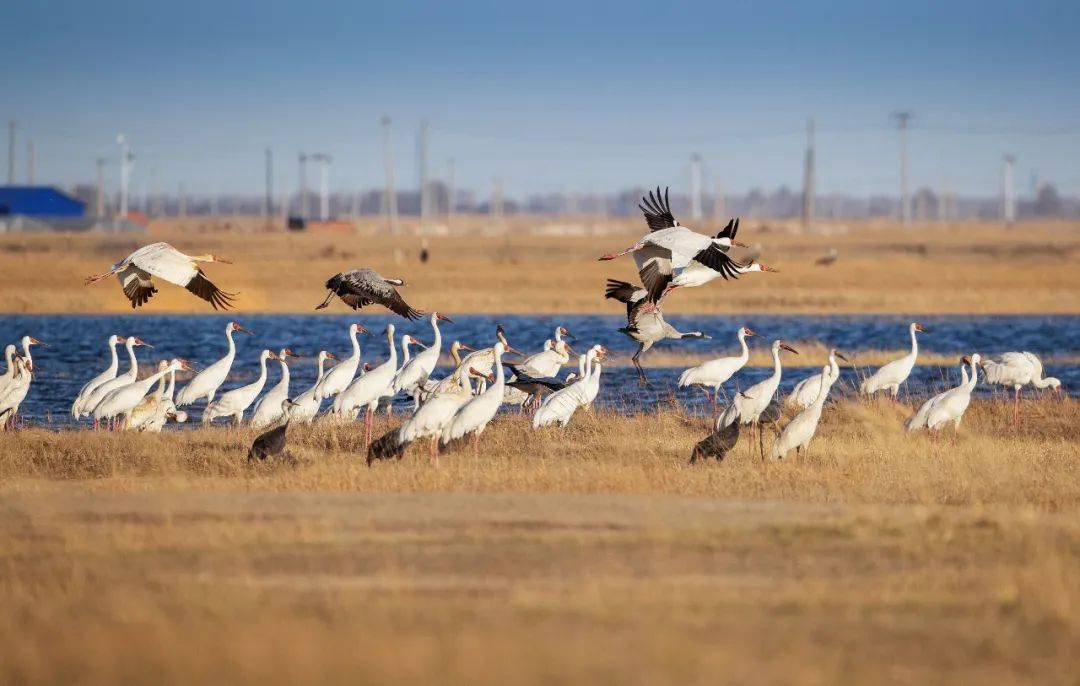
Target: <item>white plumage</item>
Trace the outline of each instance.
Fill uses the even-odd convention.
[[[830,388],[830,383],[821,384],[818,396],[810,406],[795,416],[788,424],[774,443],[771,452],[771,459],[776,460],[782,459],[789,452],[793,449],[799,452],[808,445],[814,436],[820,420],[822,409]],[[830,368],[826,366],[822,370],[822,374],[826,376],[830,375]]]
[[[773,342],[771,349],[774,369],[772,374],[762,381],[744,390],[735,397],[733,403],[736,407],[741,423],[745,425],[756,423],[761,415],[770,404],[780,384],[782,372],[780,353],[781,348],[798,355],[795,349],[778,339]]]
[[[397,370],[397,355],[394,340],[395,326],[389,323],[386,329],[386,337],[388,348],[388,359],[354,381],[334,402],[334,413],[340,417],[355,417],[357,410],[365,411],[365,436],[369,443],[374,413],[381,398],[395,395],[393,384]],[[407,339],[416,340],[407,335]],[[407,342],[403,341],[403,347]]]
[[[252,332],[236,322],[228,322],[225,332],[228,347],[226,355],[195,375],[178,395],[176,402],[177,407],[183,407],[191,404],[200,399],[205,399],[208,405],[213,402],[217,391],[227,378],[235,357],[236,349],[233,335],[237,330],[252,336]]]
[[[894,400],[898,394],[899,386],[904,383],[909,376],[916,363],[918,353],[917,332],[926,332],[925,328],[917,322],[912,322],[909,326],[909,332],[911,343],[911,351],[903,357],[883,365],[860,385],[860,392],[869,395],[881,390],[889,390]]]
[[[534,430],[554,424],[566,426],[578,408],[585,403],[590,385],[594,379],[599,383],[600,365],[595,362],[598,356],[602,357],[602,346],[595,345],[582,355],[579,361],[580,376],[571,384],[548,395],[533,415],[532,426]]]
[[[87,382],[80,390],[72,406],[72,417],[78,420],[85,411],[83,405],[96,388],[102,384],[115,378],[118,370],[118,359],[116,347],[119,342],[124,342],[124,338],[116,335],[111,335],[106,342],[110,358],[110,364],[105,370]]]
[[[164,368],[144,379],[121,387],[109,392],[101,402],[95,408],[93,414],[95,421],[110,420],[123,416],[126,424],[130,413],[142,400],[152,386],[171,370],[185,369],[190,371],[191,368],[185,360],[174,359]]]
[[[267,378],[267,360],[272,359],[279,359],[276,353],[264,349],[260,355],[260,370],[259,375],[254,382],[224,393],[217,399],[209,404],[204,411],[202,419],[203,424],[208,424],[218,417],[233,418],[235,424],[239,425],[247,408],[251,405],[262,391]]]
[[[702,386],[707,398],[710,397],[707,388],[712,388],[714,393],[718,393],[722,385],[726,382],[736,373],[745,366],[749,357],[749,350],[745,338],[758,335],[747,327],[740,327],[737,333],[738,340],[742,351],[739,356],[717,358],[688,369],[681,374],[678,383],[679,387],[694,385]]]
[[[349,326],[348,333],[352,347],[352,352],[349,357],[344,359],[324,376],[316,387],[315,394],[320,401],[325,398],[332,397],[345,390],[353,380],[360,365],[361,351],[357,336],[359,332],[368,333],[367,329],[358,323],[354,323]]]
[[[450,319],[439,312],[433,312],[430,317],[430,322],[433,332],[433,341],[432,345],[418,353],[402,366],[393,379],[393,391],[396,393],[403,390],[415,398],[436,367],[441,350],[441,334],[438,324],[440,320],[452,323]]]
[[[970,403],[971,395],[978,379],[977,368],[981,360],[981,356],[977,353],[970,356],[970,379],[965,383],[948,391],[930,408],[927,418],[927,427],[931,430],[940,430],[950,422],[954,425],[954,430],[958,430],[962,417]]]
[[[502,403],[504,388],[504,373],[501,361],[504,351],[502,342],[495,344],[495,381],[481,394],[472,398],[457,411],[442,433],[440,441],[443,445],[471,434],[474,439],[474,450],[477,440],[489,422],[493,419]]]
[[[257,401],[253,409],[250,425],[257,429],[269,426],[279,421],[283,415],[283,402],[289,397],[290,377],[288,358],[298,356],[289,348],[283,348],[278,353],[277,358],[280,370],[280,381]]]
[[[125,346],[129,360],[129,367],[124,373],[116,376],[112,379],[103,382],[96,387],[82,404],[80,411],[81,415],[91,415],[96,407],[104,398],[111,391],[136,381],[138,376],[138,364],[134,347],[154,347],[138,338],[129,336],[125,340]]]
[[[110,271],[86,278],[86,285],[98,282],[112,275],[116,275],[133,309],[146,303],[157,291],[151,277],[156,277],[185,288],[190,292],[211,304],[216,309],[230,309],[235,294],[223,292],[209,280],[199,266],[199,262],[217,262],[229,264],[227,260],[209,254],[190,256],[179,251],[167,243],[161,242],[141,247],[111,267]]]
[[[820,384],[827,378],[820,373],[816,373],[798,382],[786,399],[786,404],[797,409],[804,409],[814,402],[820,389]],[[828,361],[830,369],[827,382],[834,384],[839,378],[839,366],[837,359],[849,361],[834,348],[829,351]]]
[[[935,405],[948,395],[952,390],[966,386],[969,381],[969,377],[966,365],[970,362],[966,356],[961,362],[960,368],[961,376],[961,380],[957,387],[947,389],[944,391],[931,397],[925,401],[913,415],[906,420],[904,425],[908,432],[913,432],[929,428],[928,420]]]
[[[316,392],[325,375],[325,363],[327,359],[337,359],[333,353],[324,350],[319,352],[317,359],[317,378],[315,384],[295,398],[290,414],[291,421],[299,423],[310,423],[319,411],[322,399],[318,396]]]

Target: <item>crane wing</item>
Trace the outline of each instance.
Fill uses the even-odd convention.
[[[662,198],[659,185],[654,193],[649,191],[648,197],[642,197],[642,202],[639,206],[651,231],[655,231],[678,226],[678,222],[671,212],[668,194],[669,189],[666,187]]]
[[[226,310],[233,308],[233,300],[236,294],[224,292],[209,280],[201,270],[197,270],[196,275],[189,282],[186,286],[187,290],[202,299],[210,303],[215,310],[220,309]]]
[[[615,299],[622,303],[631,304],[643,298],[647,295],[645,289],[627,282],[613,279],[608,279],[605,291],[605,298],[611,299]]]
[[[1023,355],[1033,368],[1034,372],[1032,380],[1038,380],[1043,378],[1043,366],[1040,359],[1034,354],[1028,351],[1023,351]]]
[[[693,259],[703,265],[717,272],[725,279],[734,278],[738,278],[738,269],[741,265],[737,263],[723,251],[720,247],[712,243],[709,247],[696,254]]]
[[[182,287],[187,287],[190,281],[200,273],[196,263],[189,257],[166,243],[158,243],[143,248],[130,255],[128,261],[148,273]]]
[[[141,306],[147,302],[157,291],[152,282],[149,274],[130,263],[126,268],[117,273],[117,277],[121,284],[124,294],[130,302],[133,309]]]
[[[726,238],[734,240],[739,228],[739,218],[729,220],[729,221],[725,228],[718,233],[714,238]]]
[[[670,261],[666,261],[666,267],[666,271],[663,265],[665,261],[659,260],[649,260],[639,272],[641,280],[648,292],[648,297],[651,302],[658,302],[658,301],[672,280],[672,275],[670,267]]]

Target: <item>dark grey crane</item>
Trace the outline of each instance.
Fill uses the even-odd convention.
[[[713,430],[709,435],[696,444],[691,453],[690,464],[694,464],[699,460],[703,461],[713,457],[720,463],[737,444],[740,434],[740,424],[737,407],[733,404],[719,417]]]
[[[614,299],[627,305],[627,326],[617,329],[639,344],[639,348],[632,358],[642,384],[648,385],[648,380],[640,363],[640,356],[651,348],[656,342],[667,339],[685,339],[689,338],[706,339],[711,337],[699,331],[685,332],[678,331],[665,320],[660,305],[649,300],[646,289],[624,281],[608,279],[605,294],[605,298]]]
[[[324,301],[314,309],[326,308],[335,295],[354,310],[373,304],[381,305],[406,319],[415,320],[425,313],[408,305],[395,287],[406,286],[403,279],[384,278],[374,270],[369,268],[359,268],[336,274],[326,281],[325,287],[330,291]]]
[[[282,403],[282,420],[278,425],[256,437],[248,453],[249,463],[257,460],[262,461],[268,458],[278,457],[284,453],[286,445],[286,437],[288,426],[290,422],[290,410],[297,404],[287,397]]]

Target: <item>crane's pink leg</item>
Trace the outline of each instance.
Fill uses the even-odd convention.
[[[712,398],[709,392],[706,388],[702,387],[702,392],[704,393],[707,402],[711,402]]]
[[[1014,414],[1013,412],[1014,426],[1019,429],[1020,418],[1019,417],[1019,408],[1021,389],[1018,387],[1016,387],[1014,397]]]
[[[623,251],[616,253],[610,253],[602,255],[599,259],[599,261],[606,261],[615,259],[622,256],[639,249],[643,246],[640,242]]]
[[[478,459],[479,453],[478,447],[479,445],[479,432],[474,432],[472,439],[474,458]]]
[[[438,444],[439,436],[434,436],[429,445],[429,457],[430,463],[437,467],[439,466],[439,461]]]

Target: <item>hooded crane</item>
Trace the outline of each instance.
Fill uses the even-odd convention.
[[[659,304],[649,301],[647,290],[624,281],[608,279],[605,294],[605,298],[614,299],[627,305],[627,326],[617,329],[639,344],[638,349],[631,359],[638,373],[640,382],[645,386],[649,383],[639,359],[641,355],[649,350],[656,342],[667,339],[707,339],[711,337],[699,331],[682,333],[665,321]]]
[[[280,404],[281,424],[261,434],[255,438],[248,454],[249,462],[275,457],[283,454],[285,450],[287,430],[291,420],[291,416],[295,403],[286,397]]]
[[[279,382],[257,401],[254,407],[250,423],[253,428],[258,429],[264,428],[278,421],[281,417],[282,402],[289,397],[290,373],[288,362],[288,358],[300,359],[291,349],[286,347],[281,349],[277,354],[281,374]]]
[[[650,301],[657,302],[672,289],[681,286],[698,286],[719,277],[726,279],[736,278],[743,271],[751,271],[749,264],[745,265],[736,262],[726,253],[732,245],[746,246],[734,240],[739,224],[738,220],[733,220],[714,237],[697,233],[681,225],[671,212],[667,188],[662,197],[658,186],[655,195],[651,190],[640,206],[651,232],[623,252],[602,255],[600,261],[611,260],[632,252],[642,283],[645,287]],[[760,265],[754,271],[773,271]]]
[[[237,331],[250,335],[254,334],[237,322],[229,322],[226,327],[225,332],[228,348],[225,356],[207,367],[193,377],[185,387],[178,395],[176,402],[177,408],[192,404],[200,399],[205,399],[208,405],[213,402],[216,392],[225,381],[231,369],[236,353],[236,348],[233,335]]]
[[[72,406],[72,417],[76,419],[80,418],[84,412],[83,405],[96,388],[102,384],[115,378],[117,374],[118,364],[116,345],[124,342],[124,337],[112,334],[107,341],[107,347],[110,357],[110,364],[105,370],[86,383],[80,390]]]
[[[824,403],[831,387],[830,383],[820,384],[818,394],[811,406],[797,414],[787,425],[772,446],[771,460],[780,460],[794,448],[799,455],[802,449],[807,447],[816,433]],[[827,377],[830,373],[830,368],[826,365],[822,370],[822,374]]]
[[[759,440],[759,449],[762,461],[764,459],[763,440],[763,432],[759,420],[764,412],[769,408],[781,381],[782,370],[780,351],[785,350],[797,355],[798,351],[778,338],[772,343],[771,351],[773,362],[773,372],[769,377],[737,394],[733,402],[737,409],[740,423],[752,426],[757,431]]]
[[[786,401],[788,405],[801,410],[812,404],[818,393],[820,385],[825,378],[821,373],[816,373],[797,383],[788,396]],[[828,360],[830,371],[828,378],[828,383],[835,383],[839,378],[839,366],[837,359],[847,362],[846,358],[833,347],[829,352]]]
[[[918,347],[916,333],[928,331],[918,322],[912,322],[909,326],[909,332],[911,343],[911,351],[903,357],[892,361],[882,366],[872,375],[861,383],[860,392],[866,395],[871,395],[880,390],[889,390],[893,399],[897,398],[899,387],[909,376],[915,365],[918,353]]]
[[[736,395],[735,400],[717,420],[711,433],[695,445],[691,453],[690,464],[694,464],[699,460],[703,461],[709,458],[715,458],[717,462],[722,462],[726,456],[736,445],[740,436],[740,427],[742,423],[737,403],[744,395],[740,393]]]
[[[122,285],[124,294],[129,300],[133,309],[145,304],[157,291],[151,277],[157,277],[184,288],[212,305],[214,309],[230,309],[237,294],[222,291],[208,279],[198,264],[213,262],[231,264],[228,260],[209,254],[190,256],[179,251],[167,243],[161,242],[142,247],[129,255],[105,273],[89,277],[85,281],[86,286],[95,283],[115,274]]]
[[[278,354],[265,349],[261,352],[259,362],[260,372],[255,381],[244,386],[227,391],[214,401],[208,404],[203,414],[202,419],[203,424],[209,424],[218,417],[232,418],[235,426],[239,426],[243,418],[243,414],[261,393],[267,378],[267,360],[279,360]]]
[[[1043,377],[1043,366],[1040,359],[1033,353],[1026,351],[1022,352],[1006,352],[997,359],[986,359],[982,363],[987,383],[1007,387],[1012,386],[1014,390],[1013,418],[1015,424],[1019,425],[1019,405],[1022,386],[1030,384],[1039,389],[1051,388],[1055,392],[1059,391],[1061,384],[1060,380],[1054,377]]]
[[[406,286],[405,281],[401,279],[384,278],[374,270],[369,268],[359,268],[336,274],[328,279],[325,286],[329,291],[325,300],[314,309],[326,308],[335,295],[354,310],[373,304],[378,304],[407,319],[416,320],[425,313],[408,306],[396,288]]]
[[[737,337],[742,350],[741,355],[713,359],[686,370],[680,375],[678,386],[683,387],[694,385],[701,386],[707,400],[711,399],[708,388],[713,388],[713,394],[711,398],[715,405],[718,401],[718,394],[722,386],[726,382],[736,373],[745,366],[749,358],[749,350],[745,338],[758,335],[748,327],[740,327],[737,333]]]

